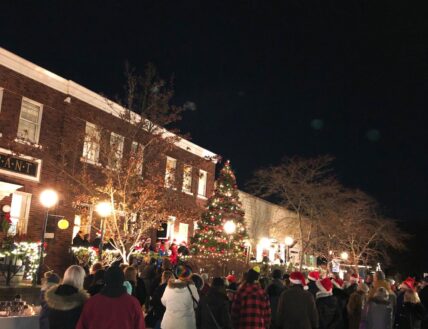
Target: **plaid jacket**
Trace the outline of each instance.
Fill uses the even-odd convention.
[[[265,329],[269,328],[271,320],[271,311],[268,297],[264,290],[257,284],[250,284],[246,283],[238,290],[234,297],[232,305],[232,320],[234,329]]]

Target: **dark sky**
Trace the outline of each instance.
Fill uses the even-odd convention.
[[[377,198],[387,214],[403,221],[406,227],[426,228],[426,201],[428,197],[427,115],[428,79],[428,22],[425,8],[412,2],[389,0],[370,0],[216,1],[89,1],[80,3],[60,1],[29,1],[27,6],[16,0],[2,3],[0,14],[0,46],[95,91],[112,96],[122,91],[124,61],[142,70],[147,62],[154,62],[164,77],[174,74],[176,86],[175,103],[194,102],[198,110],[185,116],[183,130],[190,132],[195,143],[231,159],[241,185],[249,178],[255,168],[278,162],[283,156],[311,156],[328,153],[336,157],[335,168],[340,179],[348,186],[361,188]]]

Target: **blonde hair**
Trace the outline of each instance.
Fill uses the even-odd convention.
[[[389,293],[387,289],[383,287],[379,287],[376,291],[374,295],[374,297],[377,297],[383,300],[388,301],[389,299]]]
[[[131,266],[127,266],[123,271],[124,271],[125,281],[129,281],[136,282],[137,280],[137,271],[135,267]]]
[[[416,292],[412,290],[407,290],[404,295],[404,302],[409,302],[413,304],[416,304],[420,303],[420,299],[417,292]]]
[[[85,276],[86,275],[84,270],[81,266],[75,265],[71,265],[73,266],[68,267],[64,274],[63,281],[64,282],[61,283],[70,285],[80,290],[83,289],[83,285]]]

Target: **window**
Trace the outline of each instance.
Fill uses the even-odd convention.
[[[192,193],[192,166],[188,165],[184,165],[183,174],[183,184],[182,188],[183,192],[190,193]]]
[[[198,194],[199,196],[206,197],[207,177],[207,172],[203,170],[199,170],[199,174],[198,189]]]
[[[168,187],[173,187],[175,182],[175,176],[176,172],[177,160],[173,158],[167,156],[166,162],[165,181],[165,186]]]
[[[13,235],[20,234],[26,234],[27,232],[28,221],[32,195],[28,193],[18,191],[12,194],[11,209],[10,213],[12,224],[9,230],[9,234]]]
[[[199,221],[193,221],[193,235],[195,235],[196,231],[199,229],[198,222]]]
[[[18,138],[34,143],[38,143],[39,141],[40,130],[42,114],[42,105],[28,99],[24,97],[22,100],[21,109],[17,134]]]
[[[184,242],[183,241],[187,243],[188,237],[188,229],[189,225],[184,223],[179,223],[179,231],[178,235],[176,239],[178,243]]]
[[[144,146],[142,145],[137,142],[133,141],[131,145],[131,154],[135,159],[135,163],[136,167],[135,171],[137,175],[142,175],[143,171],[144,151]]]
[[[2,105],[3,93],[4,89],[0,87],[0,113],[1,111]]]
[[[79,215],[75,215],[74,218],[73,232],[71,238],[71,242],[77,234],[81,229],[81,216]]]
[[[100,132],[96,126],[90,122],[86,122],[85,132],[85,136],[83,149],[83,153],[82,155],[84,159],[94,163],[99,163],[100,143]]]
[[[110,152],[111,154],[109,158],[109,164],[111,168],[115,169],[119,169],[121,165],[122,156],[123,156],[124,141],[124,137],[118,134],[112,132],[110,138]]]

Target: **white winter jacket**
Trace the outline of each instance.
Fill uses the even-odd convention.
[[[199,302],[199,296],[196,288],[193,283],[186,282],[180,280],[172,279],[169,281],[161,300],[162,303],[166,308],[161,325],[161,329],[196,329],[196,324],[195,311],[194,309],[196,306],[187,287],[188,284],[195,300]]]

